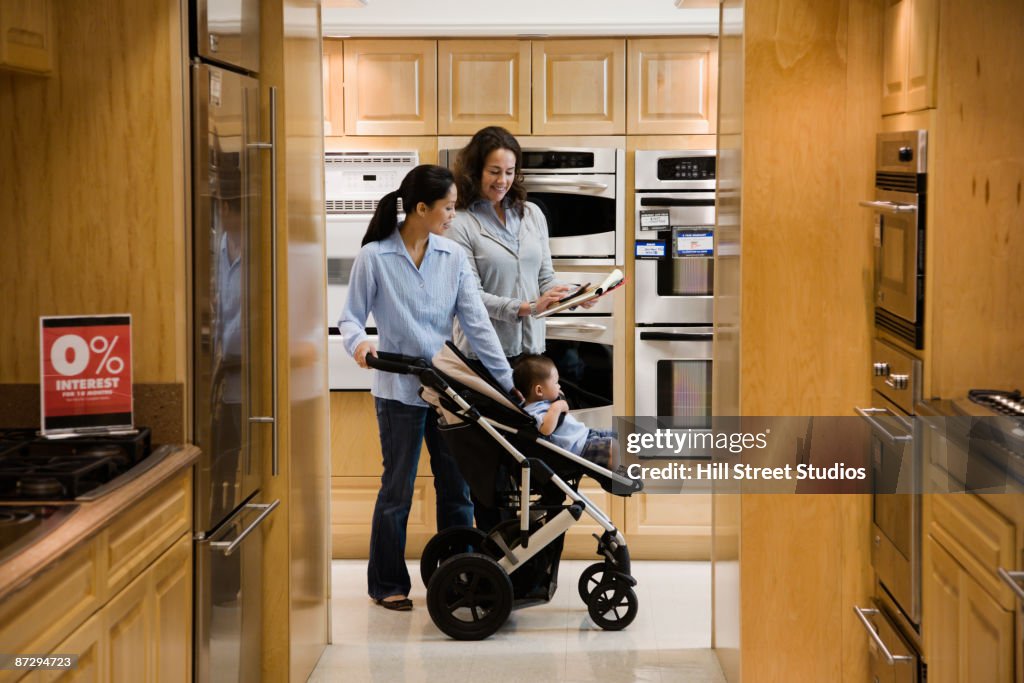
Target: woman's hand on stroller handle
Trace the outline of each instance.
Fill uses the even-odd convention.
[[[365,369],[369,369],[366,359],[367,355],[377,356],[377,350],[374,344],[371,341],[367,340],[360,343],[356,348],[353,354],[353,358],[359,367]]]

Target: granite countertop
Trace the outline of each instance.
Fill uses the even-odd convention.
[[[143,462],[145,466],[136,477],[129,470],[123,482],[95,499],[78,503],[73,511],[61,522],[40,538],[0,564],[0,600],[21,588],[54,563],[99,533],[115,516],[142,499],[160,485],[194,463],[201,451],[194,445],[165,445],[158,448]]]

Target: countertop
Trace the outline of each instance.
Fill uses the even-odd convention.
[[[201,451],[194,445],[165,445],[156,449],[146,460],[147,468],[137,477],[127,477],[123,484],[114,488],[95,500],[79,503],[77,507],[62,523],[17,554],[0,564],[0,600],[18,590],[54,563],[97,534],[117,515],[140,500],[163,483],[194,463]]]

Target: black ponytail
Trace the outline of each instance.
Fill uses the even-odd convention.
[[[398,189],[387,194],[380,200],[361,243],[364,246],[371,242],[384,240],[391,236],[398,227],[398,218],[399,198],[404,211],[413,211],[421,201],[429,206],[441,199],[446,198],[455,181],[451,171],[441,166],[425,164],[414,168],[406,175]]]

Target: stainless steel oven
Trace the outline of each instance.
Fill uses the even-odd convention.
[[[549,147],[533,147],[526,143],[522,149],[522,174],[529,201],[538,205],[547,219],[551,254],[555,265],[621,265],[624,261],[625,192],[625,151],[617,148]],[[440,154],[441,162],[453,167],[459,149],[444,149]]]
[[[875,606],[869,609],[855,608],[861,621],[871,636],[872,667],[878,680],[918,681],[920,676],[921,570],[922,529],[921,510],[922,471],[919,453],[918,423],[913,417],[915,406],[920,399],[921,361],[886,341],[875,339],[872,352],[872,406],[855,408],[871,428],[870,453],[872,491],[871,528],[872,565],[875,573]]]
[[[915,349],[923,348],[926,163],[927,159],[927,131],[916,130],[896,133],[884,133],[877,136],[875,190],[875,199],[859,203],[875,211],[874,230],[875,254],[874,285],[876,326],[895,340],[906,343]]]
[[[551,316],[546,323],[546,355],[553,360],[559,372],[560,384],[574,415],[589,427],[599,429],[609,429],[613,428],[614,381],[615,375],[613,318],[609,315],[573,315],[569,316]]]
[[[715,191],[715,150],[661,151],[640,150],[635,155],[635,312],[637,324],[712,324],[713,318]]]
[[[696,428],[707,428],[711,427],[712,383],[712,351],[713,327],[643,327],[635,329],[635,415],[640,416],[674,416],[680,418],[690,418],[685,425]]]

